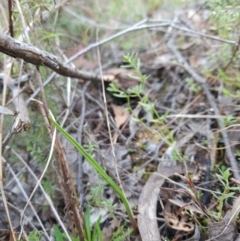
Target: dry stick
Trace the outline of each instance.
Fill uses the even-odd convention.
[[[14,106],[17,113],[18,113],[15,119],[14,123],[12,127],[12,132],[14,132],[19,133],[23,131],[27,131],[30,127],[30,120],[28,110],[24,99],[24,95],[19,87],[19,82],[17,86],[15,82],[12,78],[9,78],[7,86],[12,91],[13,103]]]
[[[3,180],[2,163],[3,158],[2,155],[2,134],[4,118],[4,116],[2,113],[0,120],[0,190],[2,194],[2,196],[4,207],[5,208],[8,220],[8,221],[12,235],[14,241],[16,241],[16,239],[13,228],[10,216],[9,211],[7,204],[6,196],[4,190]],[[10,75],[10,67],[7,72],[4,76],[3,97],[2,100],[2,106],[5,106],[6,99],[7,83],[7,77],[11,76]]]
[[[85,49],[79,52],[73,56],[67,61],[64,63],[60,62],[57,57],[51,54],[41,50],[29,44],[22,43],[16,40],[5,34],[0,34],[0,51],[4,53],[13,57],[21,58],[27,62],[31,63],[35,65],[44,66],[48,67],[57,73],[61,75],[75,78],[79,78],[85,80],[101,81],[101,77],[99,75],[88,73],[90,72],[82,71],[67,66],[67,64],[71,62],[75,59],[94,48],[110,41],[126,33],[136,30],[137,26],[146,22],[148,20],[146,19],[129,28],[118,33],[106,39],[90,45]],[[51,80],[55,75],[51,75]],[[31,96],[32,99],[36,96]]]
[[[31,63],[35,65],[44,66],[48,67],[53,70],[60,75],[87,80],[91,80],[100,81],[100,78],[96,75],[92,74],[88,72],[78,70],[70,67],[63,63],[59,61],[57,57],[49,53],[42,51],[39,49],[31,45],[23,43],[21,43],[7,35],[1,33],[0,38],[0,52],[2,52],[13,57],[16,57],[21,58],[27,62]]]
[[[238,50],[239,50],[240,44],[240,37],[237,44],[237,45],[234,50],[232,55],[231,58],[228,63],[223,69],[224,73],[226,71],[232,62],[234,58],[235,57]]]
[[[201,84],[204,92],[212,108],[217,116],[220,116],[220,113],[218,109],[214,99],[211,93],[210,92],[206,82],[206,79],[201,76],[193,70],[182,55],[177,49],[174,43],[174,37],[173,37],[169,40],[168,45],[169,49],[174,53],[178,60],[183,66],[188,73],[200,84]],[[238,170],[239,170],[236,159],[233,153],[231,148],[226,148],[226,153],[228,158],[230,162],[231,168],[233,172],[235,179],[240,180],[240,175]],[[225,131],[223,123],[221,119],[217,119],[217,122],[220,129],[225,146],[230,146],[230,142],[226,131]]]
[[[227,44],[237,45],[237,42],[235,41],[225,39],[203,33],[195,31],[191,29],[184,27],[178,26],[179,22],[175,21],[173,21],[168,25],[175,29],[180,30],[184,32],[190,33],[194,36],[198,36],[202,37],[207,38],[218,41],[218,42],[229,43]],[[159,22],[159,20],[149,19],[148,22],[153,23]],[[169,24],[169,21],[166,21],[166,23],[168,22]],[[176,34],[178,34],[177,32]]]
[[[67,78],[67,91],[66,96],[67,94],[66,103],[67,108],[66,108],[64,116],[61,122],[61,126],[63,126],[65,123],[68,117],[70,112],[71,98],[71,87],[72,79],[68,77]]]
[[[71,106],[73,100],[76,93],[77,88],[73,88],[73,92],[71,91],[72,89],[72,78],[68,77],[67,78],[67,85],[66,83],[67,88],[66,95],[66,99],[64,99],[66,103],[67,108],[66,108],[64,116],[62,119],[61,123],[61,127],[63,127],[68,117],[71,112],[70,106]],[[66,62],[67,58],[65,54],[63,54],[63,57]],[[75,67],[74,64],[71,63],[70,65],[71,67]],[[75,84],[76,86],[78,82],[78,81],[76,79]],[[59,45],[58,41],[57,40],[57,45]],[[60,48],[59,51],[60,52],[61,52]]]
[[[228,40],[224,39],[214,36],[209,35],[202,33],[194,31],[194,30],[183,27],[178,26],[175,24],[171,24],[171,28],[172,27],[174,28],[182,31],[191,33],[195,35],[211,39],[221,42],[228,43],[228,44],[237,45],[236,41]]]
[[[16,114],[13,124],[11,129],[5,138],[3,143],[2,144],[2,152],[4,152],[4,150],[9,141],[13,135],[13,134],[18,133],[25,131],[28,131],[30,127],[30,120],[28,110],[26,106],[25,99],[24,101],[23,89],[20,89],[20,82],[25,82],[27,77],[26,78],[26,74],[23,78],[19,78],[18,81],[18,85],[16,85],[16,81],[9,77],[8,80],[7,86],[12,92],[12,97],[13,97],[12,101],[15,108]],[[0,73],[0,78],[4,78],[5,77],[1,74]]]
[[[83,211],[84,196],[83,185],[83,180],[82,182],[83,174],[83,157],[78,151],[78,179],[77,184],[79,199],[80,203],[80,207],[79,208]],[[82,103],[81,115],[80,122],[77,132],[78,143],[81,145],[82,145],[82,133],[85,116],[86,109],[85,94],[86,91],[88,87],[91,82],[89,80],[84,86],[82,89],[82,93],[81,97]]]
[[[9,30],[11,37],[14,37],[13,27],[12,16],[12,0],[8,0],[8,11],[9,17],[8,15],[9,19]]]
[[[236,159],[233,153],[232,148],[226,148],[226,153],[230,163],[234,176],[237,180],[240,180],[239,168],[238,167]],[[220,115],[220,113],[218,109],[214,99],[208,88],[207,84],[203,84],[202,86],[205,93],[210,104],[214,111],[216,115]],[[224,143],[226,147],[232,146],[231,145],[228,136],[228,135],[224,128],[224,125],[221,119],[217,119],[218,125],[220,128]]]

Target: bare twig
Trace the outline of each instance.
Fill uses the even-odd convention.
[[[82,51],[79,52],[73,56],[67,61],[64,63],[60,62],[57,57],[51,54],[41,50],[29,44],[22,43],[16,40],[5,34],[0,34],[0,51],[6,54],[17,58],[21,58],[27,62],[34,64],[34,65],[45,66],[51,69],[60,75],[87,80],[97,81],[101,81],[101,77],[95,74],[90,73],[85,71],[81,71],[70,67],[67,64],[71,62],[75,59],[94,48],[110,41],[129,32],[137,30],[137,27],[147,21],[147,18],[129,28],[118,33],[106,39],[90,45]],[[55,76],[54,74],[52,78]]]
[[[11,37],[14,37],[13,29],[12,14],[12,0],[8,0],[8,11],[9,17],[8,15],[9,19],[9,30]]]
[[[12,132],[20,133],[20,132],[29,130],[30,126],[30,120],[28,110],[26,106],[26,105],[23,94],[20,88],[19,87],[19,83],[16,83],[14,79],[10,78],[8,79],[8,83],[7,85],[12,92],[13,102],[15,109],[15,110],[17,113],[16,118],[12,127]]]
[[[223,69],[224,73],[226,71],[232,62],[234,58],[235,57],[238,50],[239,50],[240,44],[240,37],[238,41],[238,42],[233,51],[233,53],[231,57],[231,58],[228,63]]]
[[[59,61],[57,57],[49,53],[42,51],[39,49],[31,45],[19,42],[16,40],[7,35],[1,33],[0,38],[0,51],[4,53],[13,57],[21,58],[27,62],[31,63],[35,65],[44,66],[48,67],[57,73],[61,75],[75,78],[79,78],[85,80],[91,80],[100,81],[100,79],[97,75],[89,73],[90,72],[81,71],[70,67],[63,63]]]
[[[181,30],[181,31],[190,33],[196,36],[199,36],[215,40],[221,42],[231,44],[236,46],[237,44],[237,42],[235,41],[224,39],[220,38],[216,36],[209,35],[199,32],[183,27],[179,26],[175,24],[171,24],[171,28],[172,27],[176,29]]]
[[[16,241],[15,232],[14,234],[13,226],[11,220],[7,203],[6,196],[4,191],[3,178],[2,159],[3,161],[2,152],[2,134],[4,118],[4,117],[3,113],[0,118],[0,190],[2,194],[2,196],[4,207],[6,211],[7,216],[12,236],[14,241]],[[6,73],[7,72],[4,76],[4,84],[3,91],[2,106],[5,106],[6,100],[6,94],[7,84],[7,80],[10,75],[10,69],[9,67],[8,72],[6,68]]]
[[[20,88],[20,84],[21,82],[25,83],[28,78],[28,74],[23,76],[19,77],[16,81],[13,79],[9,77],[7,83],[8,88],[12,91],[13,101],[13,102],[15,109],[16,115],[11,129],[5,138],[2,144],[2,152],[4,152],[5,147],[8,143],[14,133],[19,133],[23,131],[27,131],[30,127],[30,121],[27,107],[24,99],[23,92]],[[4,74],[0,73],[0,79],[4,79]]]
[[[83,165],[82,167],[83,161],[83,157],[78,151],[78,181],[77,185],[80,204],[81,211],[82,210],[83,210],[84,197],[83,186],[83,180],[82,182],[83,174]],[[83,127],[85,116],[86,108],[85,95],[88,85],[89,87],[90,82],[87,82],[84,86],[82,90],[81,101],[82,99],[82,105],[80,123],[77,132],[78,143],[81,145],[82,141],[82,135]]]

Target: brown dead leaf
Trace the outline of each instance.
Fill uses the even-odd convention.
[[[118,87],[123,90],[125,90],[132,87],[136,86],[138,83],[138,81],[129,77],[130,75],[134,75],[132,71],[127,69],[121,68],[110,68],[112,69],[108,69],[106,73],[105,72],[103,76],[104,80],[105,80],[109,82],[113,82],[118,83]]]
[[[124,68],[110,68],[112,69],[108,69],[107,72],[109,74],[116,76],[126,76],[132,72]]]
[[[186,232],[190,232],[194,230],[194,226],[193,222],[189,221],[189,217],[186,214],[182,213],[175,214],[175,212],[173,212],[171,203],[169,202],[165,205],[164,210],[164,218],[166,225],[173,229],[178,230],[184,231]]]
[[[115,120],[117,128],[120,128],[128,119],[130,115],[130,112],[123,106],[119,106],[112,103],[111,106],[113,110],[115,116]]]
[[[202,18],[195,10],[191,9],[188,12],[188,19],[190,19],[194,25],[196,29],[197,30],[201,30],[201,29],[203,22]]]

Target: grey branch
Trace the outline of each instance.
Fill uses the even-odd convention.
[[[12,129],[12,132],[21,133],[19,132],[27,131],[30,127],[30,120],[28,110],[24,99],[24,95],[22,92],[21,88],[19,88],[19,83],[18,83],[13,79],[9,77],[8,80],[8,84],[7,82],[8,87],[12,92],[13,100],[13,104],[17,113],[15,119]],[[24,79],[23,80],[24,83],[27,80],[28,76],[29,75],[25,75],[26,79],[24,82]],[[22,81],[20,79],[20,77],[18,81]]]
[[[101,81],[101,77],[97,75],[85,71],[81,71],[70,67],[60,61],[59,62],[59,58],[47,52],[41,50],[33,46],[28,44],[22,43],[9,36],[5,34],[0,34],[0,52],[16,58],[20,58],[24,60],[29,63],[39,66],[45,66],[51,69],[60,75],[87,80],[97,81]]]

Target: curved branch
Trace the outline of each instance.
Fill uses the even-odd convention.
[[[45,66],[51,69],[57,73],[61,75],[86,80],[101,81],[101,77],[97,75],[84,71],[72,68],[63,63],[59,61],[57,57],[47,52],[41,50],[33,46],[28,44],[22,43],[9,36],[5,34],[0,34],[0,52],[16,58],[20,58],[24,60],[29,63],[40,66]]]

